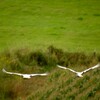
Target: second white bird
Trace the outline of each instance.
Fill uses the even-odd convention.
[[[81,75],[89,71],[90,70],[100,67],[100,64],[98,64],[94,66],[83,71],[79,72],[76,71],[69,68],[62,66],[58,65],[56,66],[63,69],[67,69],[74,73],[77,73],[75,74],[79,77],[83,77],[83,75]]]

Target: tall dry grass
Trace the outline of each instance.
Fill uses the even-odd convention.
[[[84,70],[82,69],[88,68],[100,62],[100,54],[98,54],[95,52],[94,52],[90,54],[86,54],[82,52],[74,52],[76,53],[70,52],[64,52],[63,50],[50,46],[45,52],[41,51],[32,51],[28,49],[23,49],[12,51],[7,51],[1,54],[0,55],[0,70],[2,70],[2,68],[4,68],[9,71],[25,73],[34,73],[49,72],[49,75],[46,77],[34,77],[29,80],[25,80],[18,76],[9,75],[5,74],[1,71],[0,73],[0,99],[3,100],[7,99],[8,100],[12,100],[21,99],[26,100],[24,99],[31,100],[64,100],[69,99],[73,100],[78,98],[79,99],[85,98],[83,99],[85,100],[91,98],[96,98],[97,100],[100,96],[99,95],[100,87],[99,89],[100,81],[99,76],[100,72],[98,69],[85,74],[83,79],[77,78],[76,79],[74,74],[64,70],[59,69],[56,65],[59,64],[68,67],[70,67],[79,71]]]

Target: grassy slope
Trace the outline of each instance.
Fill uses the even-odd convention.
[[[11,48],[29,47],[33,49],[39,49],[43,48],[45,49],[51,44],[57,47],[59,47],[65,50],[76,51],[87,51],[92,52],[90,51],[95,51],[99,52],[100,48],[99,43],[100,45],[99,37],[100,39],[100,28],[99,30],[100,22],[100,5],[100,1],[98,0],[93,1],[89,0],[82,0],[84,1],[78,0],[51,0],[28,0],[30,1],[22,0],[2,0],[4,1],[0,1],[0,51]]]
[[[93,71],[83,76],[85,77],[81,79],[79,78],[75,78],[75,76],[71,73],[66,71],[65,73],[65,71],[61,71],[57,69],[56,72],[51,73],[51,75],[49,75],[49,76],[46,80],[42,87],[33,92],[27,99],[28,100],[34,100],[32,99],[37,100],[92,100],[90,99],[95,100],[99,100],[100,98],[100,81],[99,77],[100,71],[98,70]],[[90,77],[91,76],[93,77]]]
[[[3,67],[4,68],[9,71],[25,73],[39,73],[48,72],[49,74],[48,76],[44,77],[33,77],[30,79],[26,79],[26,80],[21,77],[18,76],[8,75],[0,71],[0,100],[47,100],[76,100],[90,100],[88,99],[99,100],[100,98],[100,76],[99,78],[100,72],[100,68],[92,70],[89,72],[85,74],[83,78],[79,78],[75,76],[76,75],[71,72],[66,70],[67,71],[57,68],[57,64],[63,65],[76,70],[79,71],[81,71],[94,65],[100,62],[100,54],[97,54],[95,53],[87,55],[83,53],[73,53],[63,52],[62,50],[51,47],[50,46],[46,53],[45,51],[44,53],[40,51],[32,52],[34,51],[22,50],[14,51],[3,53],[5,54],[0,55],[0,69],[1,71]]]

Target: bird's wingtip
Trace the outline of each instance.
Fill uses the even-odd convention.
[[[100,63],[98,63],[97,65],[99,68],[100,64]]]
[[[61,66],[57,64],[57,67],[61,67]]]
[[[100,62],[98,64],[100,67]]]
[[[50,73],[47,72],[42,74],[40,75],[42,76],[46,76]]]
[[[45,75],[48,75],[49,73],[50,72],[46,72]]]
[[[5,72],[5,69],[3,67],[2,71]]]
[[[57,65],[57,67],[61,68],[63,66]]]

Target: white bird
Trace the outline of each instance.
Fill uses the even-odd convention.
[[[83,75],[81,75],[89,71],[90,70],[100,67],[100,64],[98,64],[94,66],[83,71],[79,72],[76,71],[69,68],[58,65],[56,66],[63,69],[67,69],[74,73],[76,73],[76,76],[81,77],[83,77]]]
[[[30,76],[44,76],[48,75],[48,73],[36,74],[24,74],[12,72],[10,72],[6,71],[3,67],[2,71],[5,73],[9,74],[13,75],[11,74],[22,76],[23,78],[27,78],[28,79],[32,77]]]

